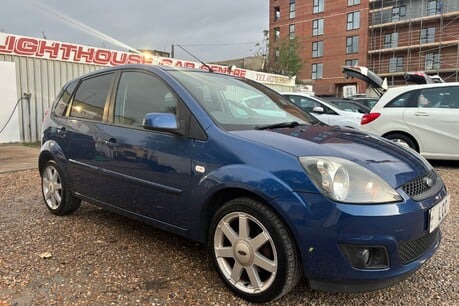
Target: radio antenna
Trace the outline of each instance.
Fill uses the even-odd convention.
[[[198,61],[210,71],[208,72],[214,73],[213,69],[207,64],[205,63],[201,60],[195,56],[190,52],[187,50],[182,46],[178,44],[176,45],[179,47],[184,51],[191,56],[196,60]]]

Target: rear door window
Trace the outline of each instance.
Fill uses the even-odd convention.
[[[419,94],[417,98],[417,106],[421,108],[459,108],[459,103],[457,98],[459,93],[459,87],[438,87],[434,88],[428,88],[420,90]]]
[[[70,112],[70,116],[87,119],[102,121],[105,104],[114,74],[112,73],[102,75],[85,79],[81,83],[76,92]]]

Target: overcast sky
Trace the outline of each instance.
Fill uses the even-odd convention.
[[[255,44],[263,41],[263,31],[269,28],[269,0],[133,0],[129,1],[109,0],[2,0],[0,12],[0,32],[43,38],[47,39],[114,49],[127,50],[100,38],[103,35],[89,34],[94,29],[129,46],[139,49],[153,49],[170,52],[172,44],[180,44],[204,61],[211,61],[240,58],[253,55],[259,49]],[[191,59],[185,52],[176,47],[176,58]]]

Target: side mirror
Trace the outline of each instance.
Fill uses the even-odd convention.
[[[324,113],[324,111],[323,107],[317,106],[313,108],[313,112],[316,113]]]
[[[143,120],[143,128],[151,130],[155,130],[164,131],[180,135],[182,135],[179,129],[180,128],[179,124],[175,115],[170,113],[147,113]]]

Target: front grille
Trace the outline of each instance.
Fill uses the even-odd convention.
[[[414,199],[421,199],[423,194],[429,193],[430,190],[434,187],[438,187],[438,185],[441,181],[440,177],[434,171],[430,171],[427,175],[419,177],[409,182],[402,186],[402,188],[405,192],[409,196]]]
[[[399,253],[400,259],[402,264],[407,264],[412,262],[419,258],[431,247],[438,242],[440,232],[438,228],[436,230],[421,237],[416,239],[405,241],[400,241],[398,244]]]

